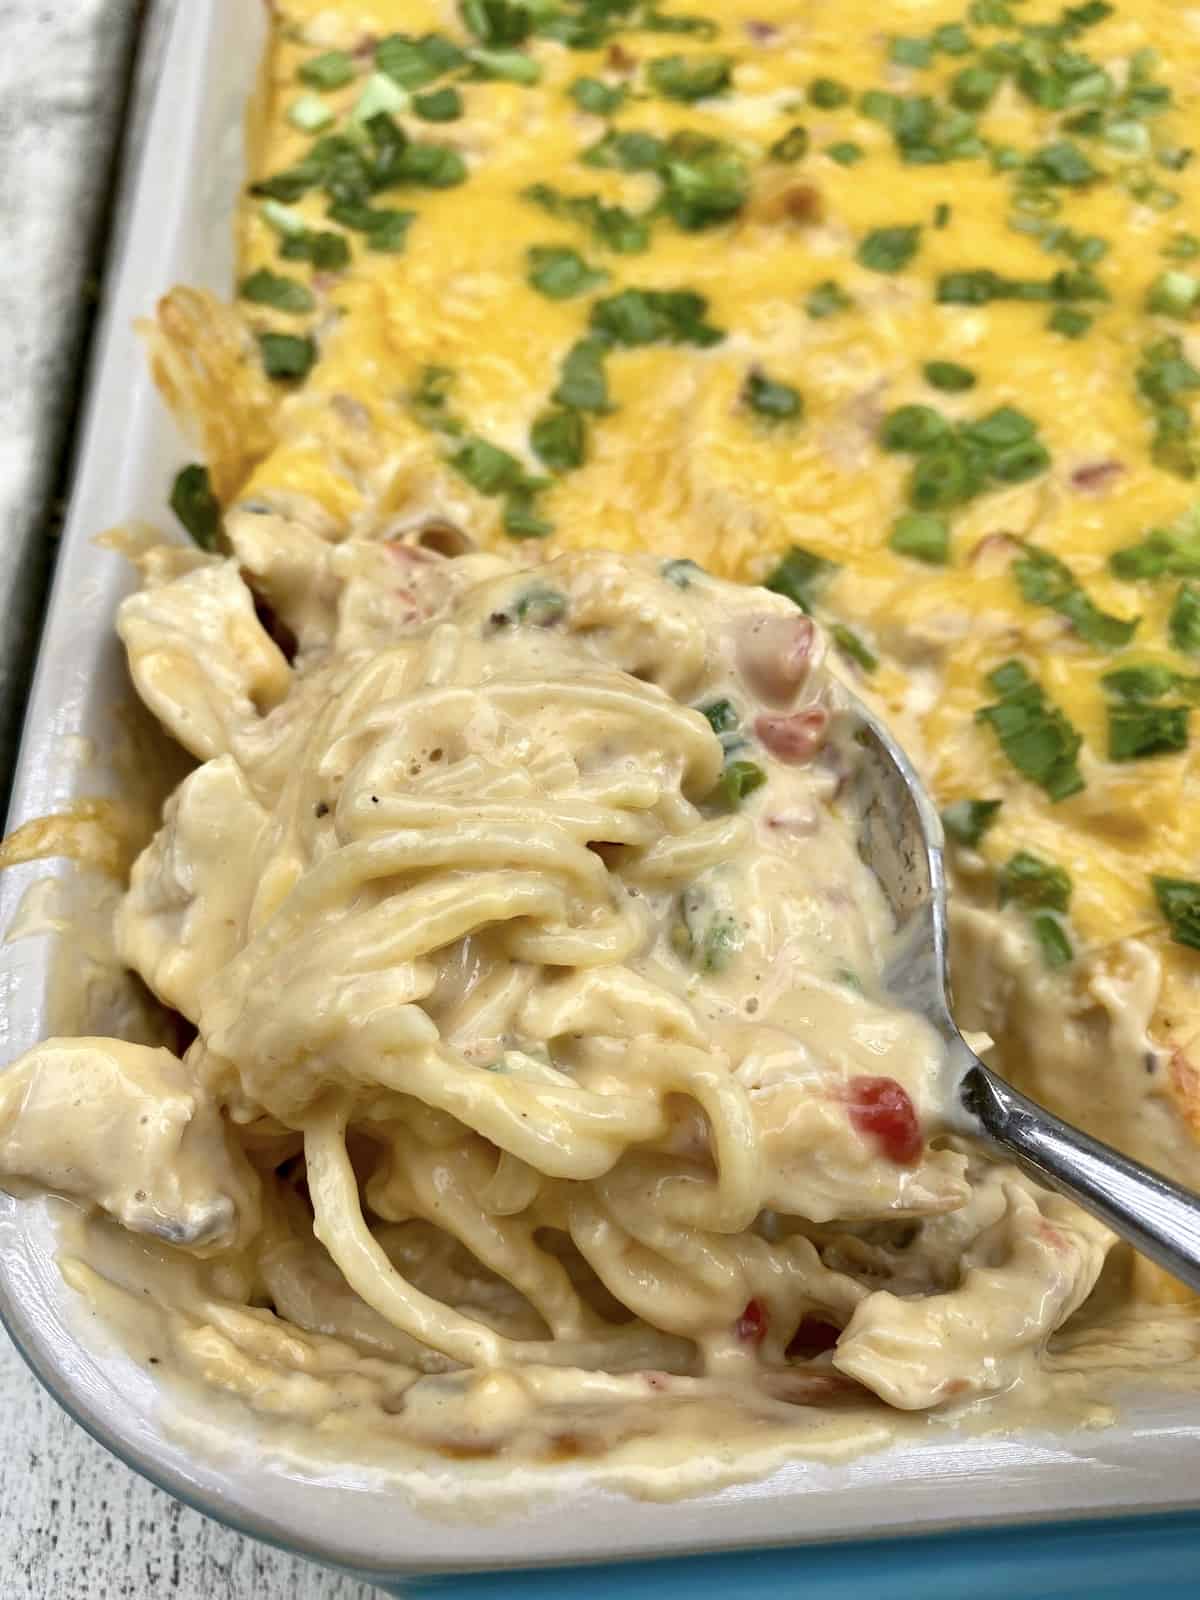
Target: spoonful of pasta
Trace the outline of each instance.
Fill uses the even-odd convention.
[[[875,873],[895,915],[899,936],[896,956],[885,976],[890,993],[930,1022],[946,1042],[948,1067],[955,1092],[948,1096],[950,1123],[999,1147],[1034,1176],[1080,1205],[1143,1253],[1192,1288],[1200,1290],[1200,1197],[1058,1118],[1012,1087],[972,1051],[953,1020],[948,993],[946,888],[941,820],[913,767],[884,725],[848,691],[846,697],[861,755],[856,764],[856,799],[861,818],[859,852]]]

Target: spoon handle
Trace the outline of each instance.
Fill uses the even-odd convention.
[[[962,1105],[977,1117],[986,1135],[1014,1156],[1020,1165],[1100,1219],[1144,1254],[1193,1289],[1200,1292],[1200,1197],[1063,1121],[1024,1096],[977,1060],[961,1080]]]

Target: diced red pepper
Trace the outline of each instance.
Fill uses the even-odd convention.
[[[786,764],[798,765],[808,763],[818,752],[824,743],[829,723],[829,714],[823,707],[811,707],[805,710],[783,715],[759,715],[754,724],[755,733],[766,749]]]
[[[917,1163],[923,1148],[923,1138],[914,1106],[906,1090],[894,1079],[880,1076],[862,1075],[851,1078],[848,1087],[849,1117],[854,1127],[861,1133],[874,1139],[884,1155],[898,1165],[908,1166]]]
[[[769,1319],[767,1309],[758,1298],[753,1298],[748,1301],[735,1326],[737,1337],[744,1342],[756,1344],[760,1344],[767,1334]]]

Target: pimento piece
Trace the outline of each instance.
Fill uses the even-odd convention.
[[[1070,476],[1071,487],[1082,493],[1099,494],[1106,494],[1127,471],[1122,462],[1110,459],[1084,465],[1074,470]]]
[[[813,707],[786,715],[760,715],[754,723],[755,734],[766,749],[784,763],[794,765],[806,764],[817,754],[824,744],[829,722],[829,713],[821,707]]]
[[[761,1344],[768,1331],[769,1319],[767,1309],[759,1299],[753,1297],[747,1303],[735,1325],[735,1331],[739,1340],[756,1345]]]
[[[914,1106],[906,1090],[894,1079],[882,1076],[860,1075],[849,1079],[847,1098],[850,1121],[857,1131],[875,1140],[886,1158],[901,1166],[913,1166],[921,1156],[924,1141]]]

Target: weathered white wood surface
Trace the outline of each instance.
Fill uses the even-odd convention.
[[[378,1591],[241,1537],[176,1502],[129,1471],[83,1433],[38,1386],[4,1336],[0,1335],[0,1543],[0,1593],[4,1600],[377,1600]]]
[[[108,184],[109,156],[119,126],[129,52],[138,26],[161,28],[169,3],[146,6],[135,0],[0,0],[0,514],[0,595],[8,629],[44,563],[51,532],[47,524],[64,438],[79,383],[86,299]],[[352,1600],[368,1600],[378,1592],[240,1537],[170,1499],[141,1480],[83,1434],[41,1390],[0,1331],[0,1600]],[[0,665],[0,725],[20,664],[6,653]]]

